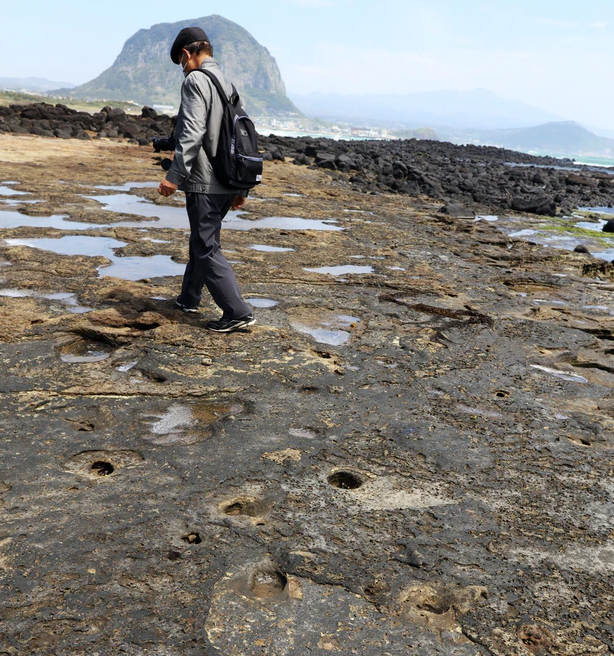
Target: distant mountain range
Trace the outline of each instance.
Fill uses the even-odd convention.
[[[18,91],[30,91],[40,93],[44,93],[62,87],[69,89],[75,88],[75,85],[69,82],[52,81],[44,78],[36,77],[17,78],[11,77],[0,77],[0,89],[4,89]]]
[[[535,152],[541,154],[575,156],[591,156],[607,158],[614,158],[614,139],[598,136],[576,122],[566,121],[562,122],[552,122],[537,126],[525,128],[500,130],[485,130],[475,129],[458,131],[454,134],[440,134],[444,139],[459,143],[477,143],[502,147],[525,152]]]
[[[476,89],[472,91],[442,91],[406,94],[350,95],[312,93],[307,95],[291,94],[291,98],[307,116],[356,124],[362,122],[374,126],[391,127],[411,129],[428,126],[436,129],[440,127],[496,129],[529,127],[549,122],[565,120],[564,118],[521,102],[504,99],[489,90]]]
[[[208,35],[214,48],[214,55],[222,69],[244,95],[248,109],[252,114],[267,113],[300,112],[287,97],[285,86],[277,64],[267,49],[258,43],[252,35],[239,25],[220,16],[212,16],[173,23],[156,24],[152,28],[139,30],[127,41],[113,65],[92,81],[71,89],[58,89],[55,93],[88,100],[119,100],[134,101],[141,104],[166,104],[178,108],[180,103],[180,90],[183,79],[181,68],[172,63],[169,55],[172,43],[181,29],[191,26],[201,27]]]

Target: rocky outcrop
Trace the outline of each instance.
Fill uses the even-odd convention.
[[[152,138],[170,135],[173,128],[173,119],[166,115],[158,115],[151,107],[144,107],[140,116],[127,114],[121,109],[108,106],[95,114],[74,110],[63,105],[52,105],[45,103],[24,105],[12,105],[8,107],[0,107],[0,133],[7,132],[18,134],[31,134],[47,137],[87,139],[96,138],[124,138],[141,145],[150,145]]]

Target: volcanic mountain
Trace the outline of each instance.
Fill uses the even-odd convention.
[[[280,71],[274,58],[264,46],[260,45],[250,33],[237,24],[217,15],[173,23],[164,23],[136,32],[126,43],[113,65],[92,81],[72,89],[56,90],[55,94],[93,100],[126,100],[148,105],[161,104],[179,106],[181,84],[183,79],[180,68],[172,63],[169,55],[171,46],[178,32],[185,27],[198,26],[205,30],[214,48],[214,55],[224,72],[244,96],[248,111],[253,114],[279,114],[299,112],[287,95]]]

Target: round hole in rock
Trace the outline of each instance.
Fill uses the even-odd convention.
[[[253,518],[261,516],[265,511],[265,509],[262,502],[252,498],[235,498],[224,506],[223,509],[224,514],[231,516],[239,516],[239,515],[251,517]]]
[[[352,490],[360,488],[363,484],[362,479],[354,473],[346,471],[338,471],[328,476],[328,482],[330,485],[339,489]]]
[[[273,598],[278,596],[284,592],[288,583],[288,580],[285,574],[275,567],[271,566],[260,569],[253,572],[250,582],[250,588],[255,597],[262,599]]]
[[[199,533],[197,532],[192,532],[182,537],[183,541],[189,544],[200,544],[202,543],[202,539]]]
[[[499,390],[495,392],[495,397],[500,398],[509,398],[510,394],[508,391],[504,390]]]
[[[423,601],[422,603],[417,605],[418,610],[419,609],[433,614],[440,615],[447,613],[452,607],[451,600],[446,599],[446,596],[440,597],[432,597]]]
[[[91,466],[92,472],[99,476],[108,476],[112,474],[115,470],[114,466],[110,462],[104,461],[95,461]]]

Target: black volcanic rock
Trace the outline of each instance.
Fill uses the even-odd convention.
[[[459,203],[454,202],[450,202],[443,206],[440,210],[441,213],[448,215],[454,218],[465,219],[471,219],[475,218],[475,212],[467,209]]]
[[[603,232],[610,233],[614,233],[614,219],[609,219],[603,228]]]
[[[460,204],[463,215],[470,216],[477,210],[498,213],[509,209],[548,216],[567,215],[576,207],[602,207],[614,205],[614,177],[608,169],[579,168],[570,160],[535,156],[493,147],[459,146],[447,142],[410,140],[386,141],[338,141],[305,137],[259,136],[259,145],[265,161],[288,160],[297,165],[323,169],[337,184],[349,185],[368,194],[389,193],[417,196],[423,195],[449,205]],[[94,115],[58,105],[38,103],[0,107],[0,132],[62,138],[123,138],[145,147],[154,136],[170,136],[175,122],[170,116],[156,114],[147,107],[138,115],[131,115],[118,108],[107,106]]]

